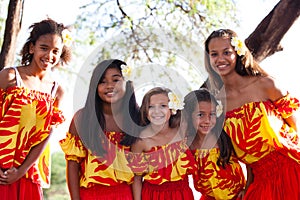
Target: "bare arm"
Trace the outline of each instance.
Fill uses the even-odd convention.
[[[67,160],[66,176],[67,182],[68,187],[71,199],[74,200],[80,200],[80,191],[79,193],[80,183],[79,177],[80,169],[80,164],[75,161],[69,160]],[[69,129],[69,133],[73,134],[74,135],[78,135],[75,125],[74,120],[74,118],[71,122]]]
[[[132,188],[133,196],[134,200],[141,200],[142,186],[142,176],[140,175],[135,175],[133,185],[132,183]],[[143,151],[143,140],[138,140],[137,142],[132,145],[131,150],[132,152],[137,153],[142,153]]]
[[[0,88],[4,89],[4,90],[8,88],[16,85],[15,74],[15,70],[11,68],[6,68],[8,69],[4,69],[0,71]]]
[[[71,199],[74,200],[80,200],[80,196],[79,189],[80,188],[79,181],[79,165],[77,162],[70,160],[68,160],[67,163],[67,183],[70,194]]]
[[[287,92],[287,91],[282,88],[279,84],[276,84],[274,79],[269,77],[267,77],[262,81],[262,85],[263,85],[267,95],[268,95],[268,99],[272,100],[270,101],[275,101],[281,98],[288,93]],[[298,128],[297,126],[299,122],[297,123],[296,117],[295,115],[291,115],[290,117],[284,119],[286,123],[296,131],[298,130]]]
[[[11,184],[15,182],[25,175],[28,170],[37,160],[43,151],[49,139],[49,137],[48,136],[45,140],[33,147],[32,147],[23,163],[17,168],[13,167],[4,172],[4,175],[0,178],[1,184]]]

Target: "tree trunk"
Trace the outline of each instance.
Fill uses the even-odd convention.
[[[259,62],[279,51],[283,50],[280,44],[280,42],[286,33],[293,24],[296,21],[300,14],[300,0],[281,0],[273,9],[262,21],[253,32],[245,41],[248,47],[252,52],[256,60]]]
[[[7,66],[12,66],[14,62],[15,55],[16,49],[16,45],[18,34],[21,28],[22,21],[23,11],[24,0],[10,0],[8,8],[8,12],[6,22],[4,36],[4,38],[0,55],[0,70]]]

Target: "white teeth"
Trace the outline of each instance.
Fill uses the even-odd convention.
[[[218,68],[224,68],[228,65],[219,65]]]

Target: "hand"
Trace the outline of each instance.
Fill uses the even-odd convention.
[[[24,174],[20,173],[18,169],[14,167],[13,167],[9,169],[4,172],[2,170],[0,173],[0,184],[5,184],[3,185],[10,184],[11,184],[15,182],[21,178]]]

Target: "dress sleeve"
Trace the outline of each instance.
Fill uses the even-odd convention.
[[[65,121],[65,118],[62,112],[59,108],[55,107],[54,107],[52,112],[51,125],[58,125]]]
[[[75,161],[79,163],[85,156],[86,158],[87,151],[83,144],[78,136],[75,136],[70,133],[67,133],[66,138],[59,141],[61,147],[65,155],[66,160],[71,160]]]
[[[294,112],[298,110],[300,106],[299,100],[296,98],[290,96],[290,94],[287,94],[287,95],[281,98],[274,102],[273,102],[279,114],[285,119],[291,116]]]
[[[148,162],[145,156],[145,152],[141,153],[128,152],[126,155],[127,160],[129,164],[128,165],[131,169],[136,175],[142,175],[148,171]]]

